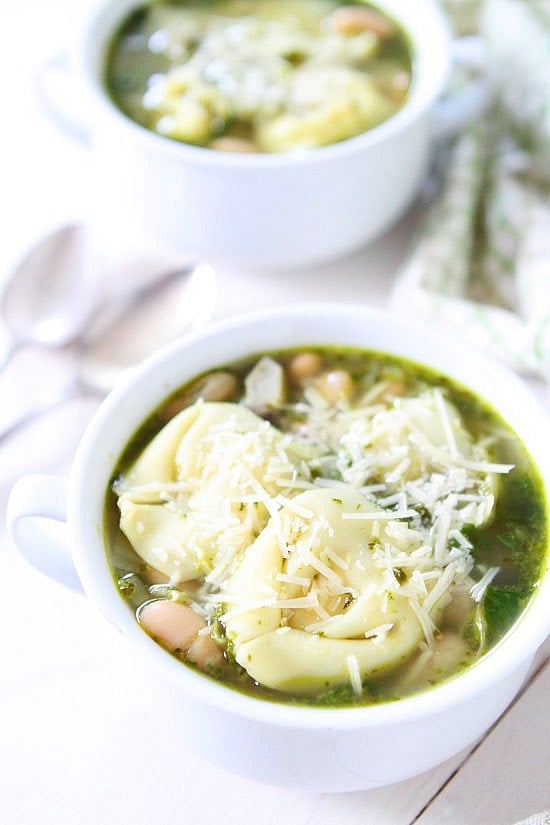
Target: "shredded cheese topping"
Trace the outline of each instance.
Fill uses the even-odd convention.
[[[348,683],[359,694],[364,676],[394,665],[422,644],[433,646],[438,617],[447,604],[452,588],[465,588],[478,603],[499,569],[487,569],[476,584],[471,574],[474,564],[464,527],[487,523],[494,509],[498,473],[507,473],[511,466],[491,463],[486,444],[472,440],[457,412],[437,388],[413,398],[395,398],[382,405],[378,393],[368,395],[355,408],[332,408],[311,386],[295,409],[309,438],[284,434],[240,404],[198,402],[175,417],[156,437],[117,485],[122,528],[138,554],[174,582],[200,579],[206,584],[200,608],[207,614],[219,613],[238,660],[256,680],[282,690],[309,690],[311,685]]]

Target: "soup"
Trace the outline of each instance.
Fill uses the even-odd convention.
[[[119,462],[106,502],[106,532],[108,552],[117,586],[145,632],[184,663],[234,688],[266,699],[320,705],[358,705],[398,699],[426,689],[463,671],[496,645],[529,602],[547,562],[548,528],[543,485],[525,448],[496,413],[460,385],[403,359],[352,349],[317,348],[262,354],[202,375],[166,400],[130,441]]]
[[[400,109],[406,99],[411,80],[411,57],[405,36],[391,19],[363,3],[343,5],[335,0],[193,0],[174,2],[155,0],[134,12],[123,24],[113,40],[107,60],[106,84],[115,104],[134,121],[159,134],[186,143],[223,151],[272,153],[308,149],[342,141],[380,124]]]

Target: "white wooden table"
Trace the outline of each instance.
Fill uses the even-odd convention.
[[[197,759],[181,744],[162,736],[131,684],[127,684],[116,643],[102,629],[84,598],[51,583],[27,566],[8,545],[3,524],[8,491],[18,476],[33,471],[67,474],[78,439],[99,401],[81,398],[62,407],[0,448],[0,544],[2,595],[0,602],[0,822],[4,825],[155,825],[159,823],[195,823],[322,825],[344,822],[348,825],[508,825],[550,806],[550,644],[540,652],[532,679],[514,705],[476,747],[432,771],[401,784],[366,793],[316,795],[276,789],[233,777]],[[61,222],[80,218],[85,212],[86,152],[61,136],[36,104],[30,87],[33,70],[67,36],[85,1],[52,0],[48,5],[34,0],[1,0],[0,71],[4,114],[0,158],[0,195],[3,217],[0,270],[4,274],[37,235]],[[308,272],[273,275],[220,272],[218,283],[220,304],[216,314],[228,314],[242,308],[242,295],[246,295],[246,308],[308,298],[349,300],[381,305],[386,299],[396,268],[405,255],[414,219],[414,211],[384,238],[353,258]],[[30,348],[20,353],[0,378],[0,426],[69,379],[76,362],[72,350],[48,352]],[[534,387],[546,404],[545,390]]]

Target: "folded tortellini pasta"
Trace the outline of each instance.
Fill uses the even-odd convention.
[[[298,474],[299,457],[283,447],[289,438],[245,407],[229,403],[208,403],[199,401],[174,417],[149,444],[137,460],[115,485],[121,517],[120,526],[136,552],[144,561],[176,582],[191,580],[224,571],[266,525],[269,515],[266,504],[285,489]]]
[[[328,448],[281,431],[242,404],[198,401],[175,416],[153,439],[115,485],[120,513],[120,526],[139,558],[171,579],[171,585],[198,580],[209,587],[209,609],[217,612],[233,657],[254,681],[278,691],[307,696],[349,683],[359,695],[364,681],[378,678],[410,659],[423,640],[431,643],[439,616],[447,604],[449,586],[457,574],[467,574],[472,564],[470,557],[451,558],[450,532],[465,523],[480,523],[490,516],[492,475],[485,448],[472,442],[455,408],[434,392],[396,401],[390,408],[347,422],[347,430],[328,433]],[[433,498],[432,536],[423,528],[417,512],[396,502],[396,509],[381,508],[363,486],[375,466],[389,494],[393,482],[405,483],[410,501],[417,495],[415,483],[422,476],[421,502]],[[342,481],[309,478],[306,457],[333,448]]]
[[[358,134],[379,124],[390,115],[390,105],[371,78],[354,69],[320,65],[297,72],[289,87],[288,93],[290,103],[287,110],[270,118],[258,118],[257,137],[259,146],[266,152],[280,152],[324,146]]]
[[[400,585],[386,563],[380,563],[380,550],[390,538],[386,533],[391,519],[358,491],[336,487],[307,491],[298,495],[273,515],[262,532],[246,551],[234,573],[228,578],[221,591],[226,601],[226,611],[222,619],[237,662],[259,683],[280,691],[306,694],[354,681],[377,675],[397,666],[408,658],[423,638],[423,626],[409,600],[399,593]],[[397,539],[393,533],[390,541],[408,553],[421,544],[417,534],[404,528]]]

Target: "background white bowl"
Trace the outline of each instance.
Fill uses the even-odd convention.
[[[275,267],[308,264],[346,254],[370,241],[393,223],[415,196],[427,170],[432,136],[432,109],[443,88],[448,73],[450,57],[449,33],[438,5],[431,0],[404,3],[399,0],[375,0],[377,5],[400,23],[409,36],[414,61],[412,86],[407,103],[394,117],[368,132],[340,143],[306,152],[271,155],[249,155],[220,152],[181,144],[155,134],[130,121],[110,100],[104,84],[105,52],[117,27],[139,0],[102,0],[84,23],[75,51],[92,107],[90,121],[94,147],[90,220],[99,238],[108,237],[113,242],[113,224],[117,232],[134,238],[137,243],[148,237],[168,254],[179,253],[192,259],[251,266]]]

